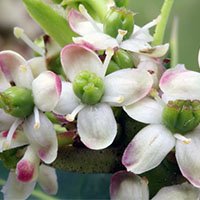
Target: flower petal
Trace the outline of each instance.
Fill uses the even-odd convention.
[[[28,59],[28,64],[30,67],[34,77],[36,78],[39,74],[47,70],[47,66],[46,62],[45,57],[35,57],[33,58],[29,60]]]
[[[200,73],[192,71],[187,70],[182,67],[177,67],[179,68],[171,69],[166,71],[161,78],[160,83],[160,87],[164,94],[162,99],[168,100],[172,100],[181,99],[186,100],[188,99],[193,100],[197,99],[198,101],[200,98]]]
[[[64,82],[63,80],[62,85],[62,90],[60,98],[56,106],[53,111],[58,114],[62,114],[65,115],[71,113],[80,103],[79,104],[79,100],[75,95],[72,86],[72,84],[68,82]]]
[[[149,200],[149,194],[147,182],[138,176],[130,172],[123,171],[119,171],[112,176],[111,181],[110,190],[110,194],[111,200]]]
[[[14,81],[14,83],[18,86],[28,88],[30,89],[33,78],[32,72],[25,59],[17,53],[13,51],[4,51],[0,52],[0,65],[1,69],[4,73],[9,81]]]
[[[2,92],[12,86],[10,84],[9,82],[6,78],[4,74],[0,68],[0,92]]]
[[[140,51],[138,53],[145,55],[150,57],[157,58],[164,56],[167,52],[169,48],[169,44],[168,43],[166,44],[157,46],[148,48],[140,49]]]
[[[85,45],[94,50],[106,50],[108,48],[114,48],[119,46],[119,45],[116,39],[106,34],[99,32],[94,32],[96,33],[91,33],[83,36],[81,37],[73,37],[73,42],[77,44]]]
[[[127,170],[132,172],[138,174],[142,173],[154,168],[159,165],[166,155],[168,154],[175,144],[175,140],[173,136],[170,131],[163,126],[161,125],[149,125],[141,130],[133,139],[126,148],[122,158],[122,162],[123,164],[127,169]]]
[[[192,187],[192,185],[191,185],[186,182],[180,185],[176,185],[165,187],[160,190],[159,191],[154,197],[152,200],[186,200],[198,200],[200,196],[200,192],[198,188]]]
[[[16,118],[6,113],[5,113],[3,109],[0,109],[0,131],[4,131],[9,129],[12,124],[13,124],[16,119]]]
[[[144,70],[138,69],[123,69],[110,74],[104,78],[105,91],[103,96],[102,101],[107,102],[113,106],[116,106],[129,105],[135,102],[136,102],[146,96],[149,92],[152,86],[153,82],[152,78],[150,74]],[[111,101],[106,100],[108,99],[117,98],[121,97],[125,100],[121,102]]]
[[[200,153],[199,155],[200,149],[200,144],[199,146],[200,140],[200,125],[199,127],[195,129],[192,133],[186,135],[186,137],[191,139],[191,141],[189,144],[185,144],[184,142],[177,140],[176,147],[176,156],[179,167],[184,177],[185,177],[196,187],[200,188]]]
[[[149,48],[151,47],[146,41],[135,39],[129,39],[124,41],[120,44],[120,48],[125,49],[123,50],[127,50],[132,52],[136,52],[136,53],[143,49]]]
[[[101,77],[103,77],[103,71],[104,71],[102,66],[103,66],[101,61],[97,55],[90,49],[86,47],[81,45],[72,44],[64,47],[61,52],[61,61],[63,68],[64,71],[67,77],[71,82],[79,72],[87,70],[95,73]]]
[[[56,171],[54,168],[43,164],[41,164],[39,168],[39,173],[38,182],[41,187],[42,187],[43,191],[49,194],[53,195],[57,193],[58,189],[58,185]]]
[[[35,153],[31,146],[28,146],[28,147],[23,157],[17,164],[16,169],[17,179],[22,182],[31,182],[35,181],[38,177],[38,173],[40,160]]]
[[[74,9],[71,9],[69,12],[68,17],[68,21],[70,26],[72,30],[80,35],[82,35],[82,36],[90,33],[94,33],[97,32],[97,28],[96,30],[95,28],[81,13]],[[99,27],[99,31],[102,30],[103,32],[103,25],[99,23],[97,23],[95,24]]]
[[[33,148],[37,154],[40,158],[42,160],[46,163],[48,164],[53,162],[56,158],[57,156],[58,144],[55,130],[54,129],[52,124],[45,115],[44,115],[41,111],[39,116],[40,118],[40,127],[34,127],[35,123],[35,120],[34,115],[32,115],[27,119],[25,121],[23,125],[24,130],[26,133],[30,143]]]
[[[34,102],[39,109],[43,111],[52,111],[53,109],[56,105],[58,103],[61,92],[61,89],[62,87],[60,78],[54,73],[50,71],[46,71],[42,73],[35,79],[34,80],[32,84],[32,89],[34,100]]]
[[[78,129],[78,133],[80,136],[81,141],[85,144],[88,148],[97,150],[99,149],[103,149],[109,146],[113,141],[117,133],[117,125],[111,108],[106,104],[101,103],[94,106],[88,106],[81,110],[79,114],[78,115],[78,120],[77,125]]]
[[[161,124],[162,120],[162,118],[163,106],[162,106],[156,101],[148,97],[146,97],[141,100],[135,103],[128,106],[124,106],[124,109],[127,114],[133,119],[143,123],[151,124],[153,123],[157,124]]]
[[[15,172],[10,171],[9,176],[6,183],[1,190],[4,195],[4,200],[10,200],[23,199],[27,199],[31,194],[34,189],[36,183],[35,181],[33,182],[25,183],[18,181]]]
[[[198,62],[200,68],[200,51],[199,49],[198,58]]]

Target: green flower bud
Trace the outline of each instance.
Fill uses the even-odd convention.
[[[103,80],[94,73],[87,71],[82,71],[76,76],[74,81],[73,84],[73,89],[76,96],[80,98],[82,102],[83,103],[91,105],[98,103],[101,99],[102,96],[104,92],[104,87]]]
[[[133,59],[129,52],[124,51],[126,50],[118,49],[114,54],[113,58],[116,63],[117,63],[120,68],[121,69],[128,68],[132,68],[134,65]]]
[[[119,29],[128,31],[127,32],[126,35],[125,34],[124,39],[128,39],[132,33],[133,32],[134,22],[134,13],[124,8],[120,8],[112,7],[109,11],[105,18],[103,26],[104,32],[105,33],[115,38],[117,37]]]
[[[0,94],[0,106],[5,112],[10,114],[11,115],[16,117],[23,118],[28,116],[31,114],[32,114],[34,107],[34,102],[32,94],[32,91],[28,89],[15,86],[9,88]]]
[[[187,133],[191,131],[199,125],[200,121],[200,101],[196,100],[195,101],[185,100],[177,100],[175,101],[169,101],[166,107],[164,108],[163,113],[163,121],[164,125],[168,128],[174,133],[179,133],[183,134]]]
[[[115,0],[115,3],[117,7],[124,7],[128,6],[128,0]]]
[[[120,69],[118,65],[119,64],[117,64],[112,60],[111,60],[108,66],[106,73],[106,75],[116,71],[119,70],[120,70]]]

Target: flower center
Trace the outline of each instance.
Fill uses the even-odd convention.
[[[76,76],[74,81],[73,82],[73,88],[74,92],[79,99],[80,99],[82,103],[92,105],[98,103],[101,99],[104,92],[104,85],[103,80],[94,73],[87,71],[82,71]]]
[[[189,132],[191,131],[199,125],[200,121],[200,101],[196,100],[193,101],[189,100],[177,100],[175,101],[169,101],[163,111],[163,115],[162,117],[164,125],[168,128],[174,133],[179,133],[184,135],[184,134]]]
[[[34,107],[34,102],[32,94],[32,91],[26,88],[19,87],[15,86],[9,88],[0,94],[0,107],[6,112],[15,117],[22,118],[29,116],[31,114],[32,114]]]

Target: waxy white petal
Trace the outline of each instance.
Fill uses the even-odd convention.
[[[83,45],[87,46],[92,49],[95,50],[106,50],[108,48],[114,48],[119,46],[119,45],[116,39],[108,35],[101,32],[94,32],[96,33],[92,33],[82,36],[84,37],[74,37],[73,39],[74,43]]]
[[[41,187],[42,187],[43,191],[49,194],[53,195],[57,193],[58,189],[58,185],[56,171],[54,168],[43,164],[41,164],[39,168],[39,173],[38,182]]]
[[[152,200],[198,200],[200,197],[200,193],[199,189],[194,187],[186,182],[180,185],[176,185],[165,187],[160,190],[159,191],[154,197]]]
[[[35,79],[34,80],[32,84],[32,89],[34,100],[35,105],[41,110],[44,111],[52,111],[58,102],[60,97],[62,87],[60,78],[54,73],[50,71],[46,71],[42,73]]]
[[[3,109],[0,109],[0,131],[4,131],[9,129],[12,124],[13,124],[16,119],[16,118],[6,113],[5,113]]]
[[[140,49],[140,51],[138,53],[145,55],[150,57],[157,58],[164,56],[167,52],[169,48],[169,44],[168,43],[166,44],[157,46],[148,48]]]
[[[186,70],[183,68],[174,68],[176,69],[171,69],[166,71],[161,78],[160,83],[160,87],[164,94],[162,99],[169,100],[175,100],[179,99],[188,100],[186,99],[195,100],[199,100],[200,98],[200,73],[192,71]]]
[[[11,85],[7,79],[6,79],[5,75],[0,68],[0,92],[2,92],[10,87],[11,87]],[[1,64],[0,67],[1,69]]]
[[[152,47],[145,41],[136,39],[129,39],[124,41],[120,44],[120,48],[133,52],[139,53],[141,51],[139,50],[150,48]]]
[[[60,98],[56,106],[53,111],[58,114],[62,114],[64,115],[69,114],[80,104],[79,100],[75,95],[72,86],[73,85],[69,82],[64,82],[63,80],[62,85],[62,90]]]
[[[102,66],[103,66],[101,61],[97,55],[93,51],[86,47],[81,45],[72,44],[64,47],[61,52],[61,61],[63,69],[67,77],[70,81],[73,81],[75,77],[79,72],[84,71],[88,71],[96,73],[98,76],[103,77],[103,70],[104,70]]]
[[[17,53],[13,51],[1,51],[0,54],[0,65],[1,69],[4,73],[6,77],[9,81],[13,81],[17,86],[26,88],[31,89],[31,84],[33,80],[33,76],[31,70],[26,61],[22,56]]]
[[[199,49],[198,58],[198,62],[200,68],[200,51]]]
[[[112,110],[107,104],[105,104],[101,103],[93,106],[87,106],[83,109],[82,109],[78,115],[78,119],[77,123],[78,133],[82,142],[88,147],[88,148],[97,150],[99,149],[103,149],[109,146],[113,141],[117,133],[117,124],[114,117]]]
[[[185,177],[196,187],[200,188],[200,153],[199,155],[200,149],[200,144],[199,146],[200,140],[200,126],[191,133],[184,136],[191,139],[191,142],[187,144],[179,140],[177,140],[176,145],[176,158],[180,169],[184,177]]]
[[[56,158],[57,156],[58,144],[55,130],[54,129],[52,124],[45,115],[41,112],[39,113],[40,123],[40,127],[38,127],[34,128],[35,124],[35,120],[34,115],[32,115],[27,119],[25,121],[23,125],[24,129],[24,130],[26,133],[29,141],[31,145],[41,160],[48,164],[53,162]]]
[[[123,153],[122,161],[123,165],[127,168],[127,170],[137,174],[140,174],[147,171],[152,169],[159,165],[161,162],[174,146],[175,144],[175,139],[170,131],[163,126],[161,125],[150,125],[140,130],[137,134],[129,144],[125,150],[124,155]]]
[[[4,196],[4,200],[10,200],[23,199],[27,199],[31,194],[34,189],[36,183],[35,181],[27,183],[25,183],[18,181],[16,176],[15,172],[11,171],[7,180],[7,181],[3,187],[1,191],[3,192]]]
[[[28,59],[28,64],[30,67],[34,77],[36,78],[36,77],[42,73],[42,72],[47,71],[47,66],[45,57],[35,57],[33,58],[29,60]]]
[[[141,100],[135,103],[128,106],[124,106],[124,109],[127,114],[133,119],[140,122],[150,124],[161,124],[162,122],[162,118],[163,106],[159,104],[156,100],[149,98],[151,97],[146,97]]]
[[[153,82],[152,78],[150,74],[144,70],[134,69],[123,69],[110,74],[104,78],[105,91],[102,100],[104,102],[106,102],[108,98],[113,97],[123,97],[125,101],[119,102],[110,101],[109,104],[113,106],[116,106],[129,105],[136,102],[146,96],[149,92],[152,86]]]
[[[97,28],[96,30],[95,28],[91,23],[91,22],[86,19],[81,13],[74,9],[71,9],[69,12],[68,17],[68,21],[70,26],[72,30],[80,35],[82,35],[82,36],[90,33],[94,33],[97,32]],[[103,25],[99,23],[96,23],[97,27],[98,25],[99,30],[102,30],[103,32]]]
[[[110,190],[110,194],[111,200],[149,200],[149,194],[147,182],[138,176],[130,172],[123,171],[119,171],[112,176],[111,181]]]

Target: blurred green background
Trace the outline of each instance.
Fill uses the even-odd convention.
[[[174,16],[177,16],[179,20],[179,35],[178,39],[179,47],[179,63],[183,63],[189,68],[193,69],[198,70],[198,66],[197,59],[198,53],[200,46],[200,28],[199,24],[200,14],[199,10],[200,8],[200,0],[175,0],[175,2],[169,22],[167,28],[165,38],[165,42],[168,42],[169,40],[172,27],[172,23]],[[87,175],[71,173],[63,172],[58,170],[59,191],[56,198],[61,199],[109,199],[109,188],[110,174],[95,174]],[[130,0],[129,6],[134,12],[138,13],[135,17],[136,24],[141,26],[155,18],[159,15],[163,0]],[[5,168],[4,169],[1,162],[0,165],[0,179],[6,179],[8,172]],[[0,45],[0,49],[3,49],[4,46]],[[30,199],[38,199],[32,196]],[[2,199],[2,195],[0,193],[0,199]]]

